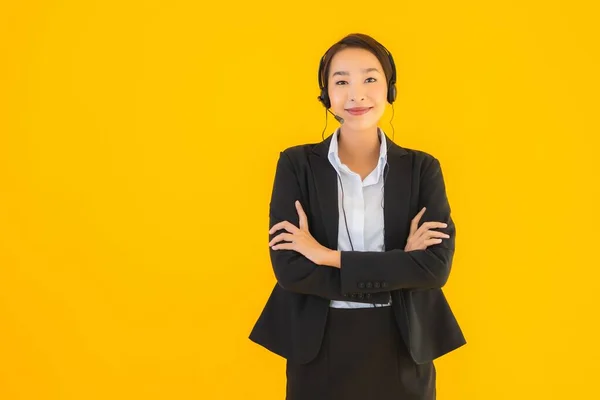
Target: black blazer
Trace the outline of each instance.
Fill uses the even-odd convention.
[[[269,250],[272,267],[277,281],[263,310],[249,336],[250,340],[293,362],[306,364],[315,358],[320,348],[331,299],[373,303],[387,303],[391,295],[393,310],[398,328],[415,362],[419,364],[431,361],[465,344],[466,340],[441,289],[447,281],[450,273],[455,246],[456,231],[447,197],[440,163],[436,158],[423,151],[400,147],[386,136],[388,147],[388,173],[384,189],[385,252],[341,251],[341,269],[318,265],[294,250]],[[331,249],[337,249],[338,237],[338,219],[337,174],[327,157],[332,135],[320,143],[293,146],[281,152],[277,164],[269,209],[269,228],[278,222],[286,220],[298,227],[299,219],[294,203],[298,199],[307,215],[310,232],[319,243]],[[436,221],[448,223],[447,228],[436,229],[451,235],[439,244],[430,246],[425,250],[403,251],[410,229],[411,221],[424,205],[427,209],[419,222]],[[283,231],[278,231],[268,236],[270,240]]]

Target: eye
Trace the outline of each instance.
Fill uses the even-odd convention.
[[[335,85],[339,85],[347,83],[347,81],[341,80],[336,82],[335,81]],[[370,77],[371,78],[367,78],[366,81],[372,80],[369,82],[376,82],[377,80],[376,78]]]

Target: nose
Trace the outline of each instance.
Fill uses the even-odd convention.
[[[355,101],[360,101],[358,102],[365,100],[365,98],[364,89],[360,86],[362,85],[353,85],[349,92],[349,99],[354,102]]]

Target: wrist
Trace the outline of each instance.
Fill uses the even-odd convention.
[[[327,252],[325,254],[324,261],[322,265],[328,266],[336,268],[340,268],[341,266],[341,252],[336,250],[328,249],[327,248]]]

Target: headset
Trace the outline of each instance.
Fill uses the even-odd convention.
[[[318,82],[320,91],[320,95],[316,97],[325,107],[328,111],[331,106],[331,103],[328,94],[328,87],[326,81],[326,77],[323,76],[324,72],[324,66],[325,58],[329,51],[327,51],[320,60],[318,74]],[[396,86],[396,68],[392,54],[382,45],[380,45],[388,56],[392,68],[392,72],[388,82],[387,102],[391,104],[395,101],[397,93]],[[343,123],[343,119],[337,115],[332,113],[339,122]],[[342,121],[338,120],[342,119]]]

